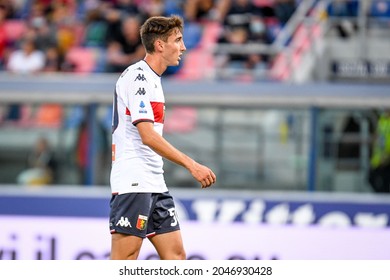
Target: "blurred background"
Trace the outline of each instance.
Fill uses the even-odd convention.
[[[139,38],[139,27],[148,16],[179,14],[185,19],[184,38],[187,50],[180,66],[170,68],[164,73],[163,82],[166,99],[165,137],[178,148],[215,171],[219,182],[211,189],[202,191],[186,170],[167,161],[165,165],[166,181],[177,201],[181,219],[188,230],[189,255],[193,258],[226,259],[230,258],[263,259],[389,259],[390,253],[382,246],[389,246],[390,180],[390,1],[378,0],[88,0],[0,0],[0,224],[4,229],[0,234],[0,259],[49,259],[106,258],[109,247],[107,217],[110,194],[109,179],[111,160],[111,104],[115,83],[120,73],[130,64],[143,58],[145,54]],[[97,226],[96,240],[86,239],[77,247],[72,240],[76,223],[87,232]],[[196,229],[212,233],[226,232],[226,238],[212,244],[197,238]],[[238,242],[229,252],[223,245],[243,232],[251,232],[246,244]],[[31,231],[21,231],[13,221],[29,224]],[[98,254],[82,247],[96,248],[96,242],[102,247]],[[141,258],[155,258],[151,247]],[[44,230],[36,224],[48,225]],[[60,231],[60,224],[69,226]],[[203,251],[198,243],[206,244]],[[355,249],[340,250],[344,246]]]

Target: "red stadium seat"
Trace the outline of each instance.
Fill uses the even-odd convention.
[[[16,42],[21,39],[22,36],[26,30],[26,24],[24,21],[20,20],[13,19],[11,20],[6,20],[4,23],[4,27],[6,34],[6,38],[7,42]]]
[[[195,108],[189,107],[176,107],[172,109],[171,114],[169,114],[165,117],[167,118],[164,127],[164,133],[188,133],[194,130],[196,126],[197,120],[197,112]]]
[[[72,47],[68,52],[66,56],[66,59],[68,63],[74,65],[74,72],[77,73],[90,73],[94,71],[96,66],[96,54],[94,50],[92,49],[81,47]]]
[[[198,47],[187,52],[184,59],[183,66],[180,70],[176,76],[180,79],[198,80],[203,78],[207,78],[207,74],[204,69],[213,69],[215,64],[213,55],[210,51],[210,48],[217,42],[219,34],[222,28],[219,22],[208,21],[204,24],[203,31],[201,41]]]
[[[253,0],[253,3],[257,6],[263,7],[266,6],[273,6],[274,2],[274,0]]]
[[[200,44],[201,47],[208,47],[211,45],[215,44],[217,41],[220,33],[222,29],[222,27],[220,23],[212,21],[209,21],[205,23],[203,29],[202,38]]]

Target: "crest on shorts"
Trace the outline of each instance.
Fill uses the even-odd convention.
[[[148,217],[143,215],[139,215],[138,218],[136,226],[136,228],[140,230],[144,230],[146,229],[146,225],[147,223]]]

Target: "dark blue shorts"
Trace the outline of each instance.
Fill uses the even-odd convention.
[[[159,234],[180,230],[180,228],[176,213],[173,199],[169,192],[163,193],[129,193],[117,195],[113,195],[110,202],[110,233],[119,233],[137,236],[142,238],[149,237]]]

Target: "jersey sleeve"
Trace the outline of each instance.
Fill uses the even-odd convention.
[[[153,82],[148,80],[147,75],[141,70],[135,70],[130,77],[129,85],[127,90],[128,98],[128,102],[127,107],[132,118],[133,126],[143,121],[154,122],[154,117],[153,110],[151,105],[150,98],[152,94],[152,87],[149,85]]]

